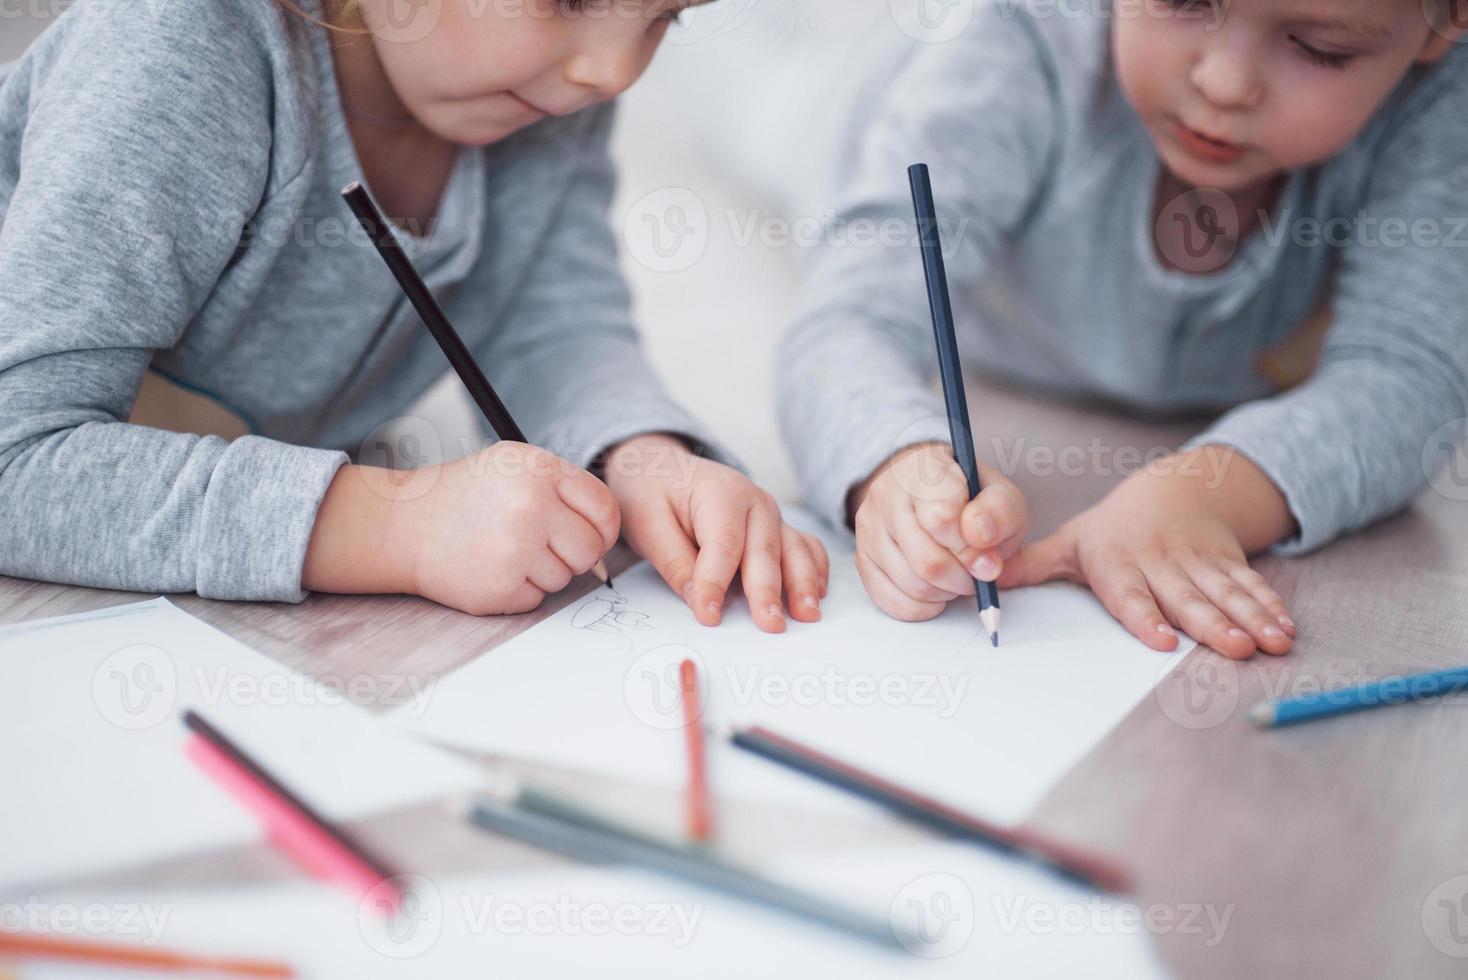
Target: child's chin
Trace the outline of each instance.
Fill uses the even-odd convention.
[[[1164,166],[1177,180],[1191,187],[1207,188],[1230,193],[1244,190],[1259,183],[1269,175],[1257,173],[1257,165],[1243,160],[1227,164],[1213,163],[1175,151],[1160,153]]]

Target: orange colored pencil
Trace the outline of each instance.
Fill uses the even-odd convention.
[[[74,939],[67,937],[0,931],[0,957],[23,959],[55,959],[139,968],[172,970],[205,971],[242,976],[268,978],[290,978],[296,975],[293,966],[280,962],[221,957],[204,957],[127,944]]]
[[[710,840],[713,836],[712,815],[707,778],[705,738],[700,719],[701,709],[697,667],[691,659],[685,659],[680,666],[681,693],[689,767],[689,778],[686,793],[688,832],[691,839],[701,842]]]

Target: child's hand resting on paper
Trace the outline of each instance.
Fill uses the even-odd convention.
[[[704,626],[716,626],[721,620],[727,591],[736,573],[741,575],[744,592],[756,625],[765,632],[781,632],[787,627],[781,601],[783,592],[790,616],[805,623],[820,619],[820,602],[828,589],[829,561],[821,542],[784,524],[776,500],[734,469],[694,455],[682,441],[667,435],[638,436],[619,445],[607,457],[604,479],[621,507],[623,535],[634,550],[648,559]]]
[[[893,455],[849,495],[848,507],[856,534],[856,564],[862,580],[873,601],[890,616],[905,621],[929,620],[942,612],[948,602],[960,596],[975,594],[974,578],[993,582],[1020,548],[1028,529],[1028,506],[1016,486],[995,469],[980,465],[981,494],[970,501],[966,479],[948,445],[933,443],[909,447]]]
[[[1293,534],[1293,521],[1283,495],[1255,464],[1233,450],[1210,446],[1166,459],[1129,477],[1098,504],[1069,521],[1053,535],[1028,546],[1008,564],[998,585],[1011,588],[1060,578],[1089,585],[1109,611],[1133,634],[1155,650],[1170,651],[1178,645],[1175,627],[1233,659],[1245,659],[1259,650],[1279,656],[1290,651],[1296,628],[1282,599],[1249,564],[1245,555],[1267,547]]]
[[[319,510],[306,555],[302,579],[304,589],[344,593],[412,593],[475,615],[527,612],[591,567],[617,542],[620,526],[617,502],[606,486],[588,472],[542,449],[516,442],[500,442],[456,462],[398,472],[369,466],[344,466],[337,472]]]

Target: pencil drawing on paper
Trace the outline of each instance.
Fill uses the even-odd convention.
[[[572,628],[623,636],[630,632],[651,630],[655,627],[647,614],[627,608],[628,600],[619,592],[609,587],[601,590],[578,608],[571,618]]]

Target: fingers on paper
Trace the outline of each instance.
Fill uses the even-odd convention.
[[[1131,633],[1152,649],[1164,652],[1175,651],[1179,642],[1178,635],[1160,607],[1147,578],[1135,563],[1121,562],[1099,572],[1092,577],[1091,586],[1097,597],[1112,615]]]
[[[745,549],[749,512],[747,508],[709,506],[693,509],[693,528],[697,551],[688,601],[698,621],[707,627],[721,623],[724,603],[731,581],[739,570]]]
[[[778,507],[770,497],[759,496],[749,508],[745,522],[745,539],[740,571],[744,591],[753,619],[762,631],[775,633],[784,632],[787,624],[781,602],[783,574],[783,548],[782,525]]]
[[[829,571],[829,562],[823,545],[815,538],[785,525],[781,528],[782,540],[782,577],[790,615],[798,621],[813,622],[820,619],[820,601],[826,593]]]

